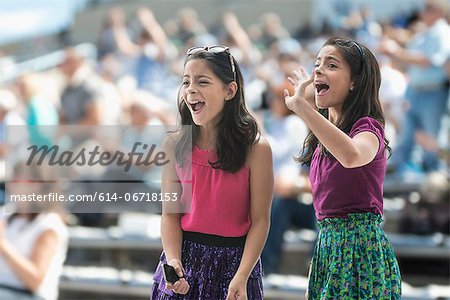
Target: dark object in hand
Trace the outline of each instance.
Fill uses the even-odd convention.
[[[167,264],[163,264],[163,272],[164,278],[167,283],[173,284],[180,279],[175,270],[173,267]]]

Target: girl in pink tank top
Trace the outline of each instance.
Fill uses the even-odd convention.
[[[220,300],[240,298],[244,299],[263,299],[262,269],[259,257],[269,229],[273,185],[272,154],[268,142],[260,136],[257,124],[246,108],[243,87],[243,79],[239,66],[227,47],[223,46],[193,47],[187,53],[178,104],[182,127],[167,138],[164,148],[170,159],[170,163],[164,166],[162,174],[162,192],[177,196],[179,201],[163,203],[162,228],[163,255],[155,273],[151,299],[209,299]],[[173,282],[165,282],[162,266],[166,263],[173,266],[179,278]]]

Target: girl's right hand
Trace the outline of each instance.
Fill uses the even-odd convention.
[[[308,78],[304,69],[301,66],[300,71],[301,75],[298,72],[294,71],[295,78],[288,77],[288,79],[294,88],[294,95],[290,96],[288,90],[284,89],[284,94],[286,105],[289,109],[295,112],[301,111],[304,105],[309,105],[315,109],[317,109],[315,102],[314,89],[313,83],[314,77],[314,71]]]
[[[190,287],[187,281],[183,276],[184,276],[184,270],[181,261],[177,259],[172,259],[167,263],[170,265],[174,268],[178,276],[184,278],[181,278],[173,284],[167,283],[166,284],[166,288],[170,290],[172,290],[176,293],[181,294],[187,294],[187,291],[188,293]]]

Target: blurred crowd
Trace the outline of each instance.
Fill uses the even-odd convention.
[[[114,7],[107,12],[97,39],[97,58],[85,57],[74,48],[65,48],[64,61],[56,68],[40,72],[23,74],[13,82],[0,84],[0,128],[9,125],[98,125],[127,125],[132,126],[177,124],[177,98],[186,50],[199,45],[226,45],[239,63],[244,75],[247,104],[260,123],[262,132],[270,141],[274,157],[275,179],[275,195],[272,213],[274,218],[263,258],[267,273],[276,272],[279,265],[284,232],[292,226],[315,230],[314,215],[309,194],[308,168],[295,163],[292,158],[298,155],[308,130],[300,119],[294,116],[284,104],[283,89],[292,89],[286,78],[302,65],[311,72],[316,54],[323,42],[331,35],[349,36],[366,45],[376,54],[382,73],[380,96],[387,120],[386,131],[394,152],[388,163],[388,177],[399,182],[429,178],[439,192],[430,200],[429,193],[423,193],[423,205],[410,210],[412,214],[405,214],[402,226],[411,232],[440,231],[448,234],[448,176],[450,147],[448,141],[450,134],[449,103],[450,49],[449,4],[447,0],[426,0],[422,8],[407,15],[398,15],[388,20],[376,21],[367,7],[338,7],[340,1],[329,1],[328,5],[336,5],[335,18],[323,20],[315,26],[305,26],[296,32],[289,32],[283,25],[283,17],[270,12],[261,16],[259,21],[245,29],[233,12],[225,12],[214,26],[205,26],[196,11],[188,7],[180,9],[172,19],[159,23],[149,7],[141,7],[131,16],[127,16],[121,7]],[[447,208],[438,225],[432,225],[432,207]],[[0,155],[3,155],[4,131],[0,129]],[[417,222],[428,223],[428,231]]]

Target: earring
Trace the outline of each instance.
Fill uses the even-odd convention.
[[[353,91],[354,87],[352,87],[354,86],[350,87],[350,91]]]

